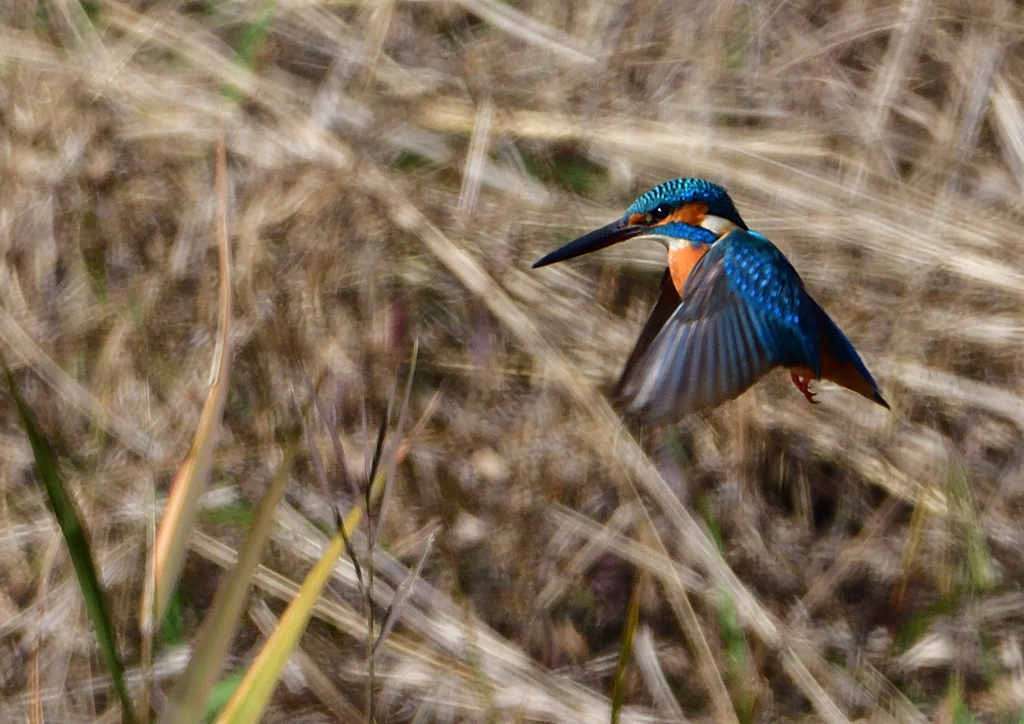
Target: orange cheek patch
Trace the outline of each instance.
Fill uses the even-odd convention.
[[[687,243],[680,248],[672,249],[669,253],[668,258],[669,268],[673,284],[680,295],[686,280],[693,268],[711,246],[703,244],[696,246]]]
[[[634,213],[629,216],[626,222],[631,225],[642,225],[648,223],[645,214]]]
[[[688,224],[694,226],[699,226],[706,216],[708,210],[708,206],[701,202],[692,202],[681,206],[665,218],[664,223],[677,222]]]

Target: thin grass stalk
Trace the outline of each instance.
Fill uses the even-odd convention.
[[[619,655],[612,684],[610,718],[610,724],[618,724],[624,700],[626,668],[632,656],[633,642],[639,620],[641,595],[641,589],[643,576],[638,576],[634,583],[620,643]]]
[[[359,486],[350,472],[345,454],[340,442],[335,426],[331,425],[319,395],[317,394],[312,382],[304,368],[303,371],[303,379],[309,395],[329,435],[340,473],[354,496],[358,498],[360,494]],[[338,524],[340,525],[340,518]]]
[[[214,599],[196,636],[192,655],[189,665],[174,691],[160,718],[160,724],[191,724],[203,721],[206,713],[208,699],[222,672],[231,642],[240,622],[251,585],[252,577],[274,525],[274,512],[282,498],[291,473],[297,445],[293,442],[286,446],[282,460],[255,512],[253,523],[240,550],[234,568],[223,577],[217,589]]]
[[[9,391],[14,402],[20,422],[30,442],[38,474],[42,482],[55,517],[65,540],[81,591],[88,616],[95,632],[104,664],[111,677],[115,693],[120,703],[124,720],[130,724],[137,720],[124,677],[125,668],[118,653],[115,630],[106,595],[100,583],[90,543],[81,517],[57,469],[57,458],[48,441],[41,431],[31,410],[22,398],[14,377],[4,360],[0,357],[0,363],[6,376]]]
[[[396,592],[393,600],[387,609],[382,620],[379,631],[373,645],[372,655],[376,655],[397,621],[401,618],[401,614],[407,601],[415,586],[416,581],[420,578],[425,563],[433,548],[437,533],[435,529],[429,536],[423,551],[414,567]]]
[[[292,654],[292,660],[298,663],[308,687],[325,707],[341,722],[355,722],[362,718],[362,712],[353,705],[340,691],[331,677],[325,674],[312,656],[299,649]],[[255,600],[249,610],[249,616],[264,636],[270,636],[279,621],[264,600]]]
[[[31,724],[44,724],[44,720],[41,693],[41,680],[40,663],[43,640],[43,627],[40,620],[35,633],[30,661],[29,686],[31,697],[29,709],[29,720]],[[46,602],[49,591],[49,578],[56,558],[60,550],[61,535],[54,535],[50,545],[48,546],[40,568],[41,574],[37,595],[37,599],[43,612],[46,608]]]
[[[141,711],[141,724],[149,724],[151,711],[153,655],[156,631],[154,625],[140,626],[140,668],[142,672]],[[157,516],[156,477],[151,472],[145,490],[145,520],[146,550],[154,551],[158,524]],[[155,580],[154,571],[147,569],[142,582],[142,600],[154,600],[155,592]]]
[[[279,680],[282,669],[297,645],[323,589],[331,578],[334,566],[344,549],[343,537],[339,532],[329,543],[323,554],[305,579],[297,595],[292,599],[274,630],[245,674],[228,703],[216,719],[216,724],[254,724],[259,721]],[[345,533],[350,536],[363,519],[365,511],[361,504],[351,510],[344,522]],[[371,487],[371,500],[376,499],[383,487],[383,480],[376,480]]]
[[[362,569],[355,551],[349,538],[345,533],[339,507],[333,501],[333,495],[321,457],[315,443],[309,426],[303,420],[303,434],[316,476],[321,486],[325,501],[331,505],[333,516],[338,532],[342,535],[346,552],[354,567],[360,589],[364,587]],[[317,406],[316,409],[322,412],[318,402],[319,398],[310,385],[309,391]],[[296,405],[301,420],[303,415]],[[326,424],[326,420],[321,413],[321,418]]]
[[[296,647],[324,587],[330,579],[337,559],[346,548],[346,542],[365,516],[368,531],[376,530],[369,512],[382,497],[396,468],[395,458],[403,451],[397,442],[390,447],[385,461],[383,451],[391,408],[390,402],[376,437],[376,443],[368,471],[371,475],[367,484],[363,504],[352,509],[326,550],[307,576],[299,592],[288,606],[277,627],[266,642],[217,720],[218,724],[249,724],[258,720],[267,704],[285,663]],[[374,658],[373,581],[374,569],[371,545],[366,567],[366,586],[364,592],[367,629],[366,651],[368,668],[365,715],[368,723],[373,722],[374,706]],[[407,407],[415,365],[414,355],[402,408]],[[388,467],[383,475],[378,475],[383,460]]]
[[[376,523],[372,538],[375,543],[380,531],[392,493],[398,460],[400,456],[399,449],[402,443],[417,362],[419,349],[418,340],[414,342],[404,394],[389,455],[388,466],[385,478],[385,488],[382,494]]]
[[[666,718],[674,721],[685,722],[686,718],[673,690],[666,677],[658,658],[657,647],[651,627],[647,624],[640,624],[634,637],[632,652],[633,658],[644,677],[648,690],[656,704]]]
[[[973,594],[978,594],[992,588],[998,581],[991,558],[985,534],[980,518],[974,493],[966,470],[960,464],[955,464],[948,478],[948,495],[954,515],[950,516],[949,523],[957,534],[953,539],[961,541],[964,574],[966,579],[963,583],[964,587]]]
[[[366,629],[366,638],[364,644],[367,667],[367,678],[365,684],[365,693],[366,699],[364,711],[367,724],[374,724],[374,697],[375,663],[373,655],[374,628],[373,607],[373,598],[375,579],[375,568],[373,552],[376,545],[376,527],[373,520],[373,484],[382,458],[387,426],[391,413],[395,393],[396,381],[378,432],[372,462],[368,474],[364,505],[367,512],[365,519],[367,534],[366,588],[363,592]],[[387,483],[386,479],[382,478],[383,484],[379,491],[382,495]]]
[[[368,671],[366,687],[366,724],[372,724],[374,720],[375,654],[378,636],[374,636],[373,601],[375,574],[374,551],[386,511],[387,503],[393,487],[412,387],[415,374],[419,342],[415,342],[411,356],[410,366],[398,419],[387,456],[387,467],[383,477],[383,488],[380,493],[380,500],[375,518],[368,512],[366,519],[368,548],[367,568],[367,586],[365,592],[365,603],[367,624],[366,647],[366,656]],[[390,421],[398,382],[396,378],[378,436],[373,461],[368,479],[374,481],[382,458],[385,439],[385,425]],[[366,511],[372,511],[372,502],[367,498]]]
[[[217,234],[220,280],[219,303],[219,330],[213,364],[213,376],[190,450],[176,473],[158,531],[151,559],[151,574],[154,579],[152,600],[144,599],[140,615],[143,631],[150,631],[165,615],[172,594],[177,584],[187,551],[188,539],[197,517],[199,500],[205,488],[213,461],[213,453],[220,429],[222,413],[227,397],[231,366],[232,290],[231,255],[227,224],[227,188],[226,143],[222,127],[218,132],[216,174],[218,212],[217,221]]]

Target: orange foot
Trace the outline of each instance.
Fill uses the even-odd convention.
[[[809,383],[815,378],[810,371],[802,372],[791,371],[791,377],[794,384],[811,404],[818,404],[818,401],[814,399],[816,393],[809,391]]]

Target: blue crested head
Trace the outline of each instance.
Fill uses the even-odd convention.
[[[583,255],[641,235],[654,234],[676,240],[687,240],[694,246],[711,244],[734,228],[748,229],[724,188],[702,179],[681,178],[666,182],[648,191],[635,200],[622,217],[567,244],[541,258],[533,266],[537,268]]]
[[[717,236],[702,225],[706,217],[717,217],[746,230],[747,226],[738,213],[733,202],[723,187],[700,178],[678,178],[658,185],[638,197],[627,210],[623,218],[629,223],[647,225],[647,233],[657,234],[711,244]]]
[[[742,228],[746,227],[727,192],[723,187],[700,178],[678,178],[663,183],[649,190],[637,198],[627,210],[626,215],[653,213],[659,206],[665,205],[670,210],[675,210],[689,204],[704,204],[707,208],[706,213],[726,219]]]

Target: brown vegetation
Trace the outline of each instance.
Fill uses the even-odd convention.
[[[397,587],[436,526],[439,538],[411,602],[377,662],[379,721],[604,721],[627,604],[638,586],[642,611],[625,690],[624,722],[694,719],[944,721],[970,713],[985,721],[1019,721],[1024,703],[1024,385],[1024,256],[1019,227],[1024,169],[1024,15],[1011,2],[649,2],[354,2],[319,0],[240,2],[5,0],[0,8],[0,349],[64,459],[111,595],[127,660],[139,659],[137,619],[150,526],[148,499],[162,496],[191,439],[205,395],[218,318],[212,147],[221,124],[228,140],[235,284],[235,362],[209,497],[183,580],[180,629],[156,649],[154,705],[173,682],[231,547],[281,455],[280,442],[300,426],[295,400],[308,407],[302,370],[313,380],[352,461],[363,461],[360,400],[375,427],[415,339],[421,347],[409,445],[376,555],[385,585]],[[596,257],[531,272],[532,261],[570,237],[614,219],[639,190],[683,174],[724,182],[747,222],[779,245],[860,350],[895,412],[825,385],[814,408],[776,374],[736,401],[666,431],[621,427],[603,399],[648,312],[664,262],[660,246],[634,241]],[[36,698],[50,721],[93,721],[111,704],[67,558],[9,399],[0,397],[0,721],[19,721]],[[361,709],[366,665],[358,599],[341,573],[301,647],[325,678],[290,676],[277,691],[267,721],[318,721],[341,714],[329,691]],[[255,594],[279,614],[287,594],[269,573],[299,581],[316,557],[331,516],[308,460],[299,460]],[[232,666],[245,665],[263,636],[252,622],[236,643]],[[333,475],[329,437],[315,438]],[[658,466],[635,453],[629,429]]]

